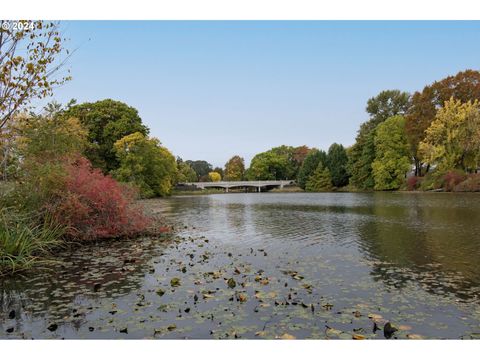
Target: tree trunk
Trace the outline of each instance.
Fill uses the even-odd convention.
[[[415,167],[415,176],[421,177],[422,175],[422,164],[418,158],[414,157]]]

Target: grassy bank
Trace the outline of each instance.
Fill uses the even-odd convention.
[[[222,189],[207,189],[203,190],[173,190],[171,195],[174,196],[197,195],[202,195],[217,194],[221,194],[226,192]]]
[[[278,193],[290,193],[304,192],[306,191],[297,186],[286,186],[283,188],[275,188],[269,191],[269,192]]]

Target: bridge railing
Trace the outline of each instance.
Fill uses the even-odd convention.
[[[256,188],[260,192],[262,188],[280,187],[281,188],[288,185],[295,184],[295,180],[259,180],[257,181],[230,181],[208,182],[196,182],[182,183],[177,185],[183,186],[194,187],[198,189],[215,188],[222,188],[226,190],[227,193],[229,189],[236,188]]]

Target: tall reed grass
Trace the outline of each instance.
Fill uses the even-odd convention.
[[[19,271],[31,267],[34,262],[38,265],[38,257],[44,255],[62,243],[61,239],[65,231],[64,227],[55,223],[48,215],[41,218],[30,214],[19,214],[7,208],[8,209],[0,209],[0,274]]]

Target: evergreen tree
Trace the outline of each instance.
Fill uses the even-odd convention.
[[[395,190],[399,189],[405,180],[406,174],[411,169],[411,164],[409,152],[409,147],[405,130],[405,118],[402,116],[395,116],[388,119],[377,127],[375,138],[375,159],[372,165],[372,171],[375,183],[374,190]]]
[[[297,180],[298,185],[303,189],[305,189],[308,179],[315,171],[320,163],[325,164],[327,159],[327,156],[325,152],[314,148],[309,151],[298,173]]]
[[[328,151],[326,164],[331,174],[332,178],[332,182],[335,187],[340,187],[348,185],[349,175],[347,169],[348,157],[345,148],[340,144],[335,143],[330,146]]]
[[[311,192],[332,191],[332,180],[330,172],[327,167],[320,162],[313,174],[309,176],[305,188],[306,191]]]

